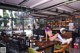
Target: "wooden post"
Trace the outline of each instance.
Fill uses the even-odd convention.
[[[47,33],[46,36],[46,42],[48,38],[47,37]]]

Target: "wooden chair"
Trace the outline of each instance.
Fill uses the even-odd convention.
[[[53,51],[55,52],[53,53],[59,53],[60,52],[65,53],[65,50],[68,49],[69,53],[70,53],[70,48],[71,44],[64,44],[60,46],[62,47],[61,48]]]
[[[67,39],[68,38],[72,38],[72,32],[67,32],[63,35],[62,36],[62,37]],[[72,42],[68,44],[64,44],[60,47],[65,47],[63,48],[68,49],[69,53],[70,53],[70,49],[71,45]]]
[[[65,50],[68,49],[69,53],[70,53],[70,50],[71,44],[63,44],[61,47],[65,48]]]
[[[28,53],[41,53],[43,52],[39,52],[32,48],[28,48]]]
[[[60,52],[65,53],[65,48],[63,47],[57,50],[54,50],[54,53],[59,53]]]

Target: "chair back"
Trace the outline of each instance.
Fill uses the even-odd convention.
[[[28,48],[28,53],[39,53],[39,52],[32,48]]]

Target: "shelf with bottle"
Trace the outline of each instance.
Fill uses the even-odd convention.
[[[54,23],[50,22],[52,23],[47,23],[48,25],[53,26],[68,26],[68,23],[64,22],[52,22]]]
[[[71,20],[69,21],[58,21],[54,22],[56,21],[52,22],[48,22],[47,24],[51,26],[57,27],[64,26],[64,27],[68,26],[69,23],[73,21]]]
[[[48,24],[51,26],[56,27],[68,27],[68,24],[73,21],[73,18],[71,17],[66,18],[62,17],[64,18],[56,18],[52,20],[48,20],[47,23]]]

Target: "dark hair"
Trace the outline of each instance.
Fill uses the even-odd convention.
[[[51,30],[53,29],[49,26],[46,26],[45,29],[46,31]]]
[[[2,36],[6,35],[6,32],[5,31],[1,31],[1,36]]]
[[[46,26],[47,29],[47,27],[51,29],[52,29],[51,26]]]

